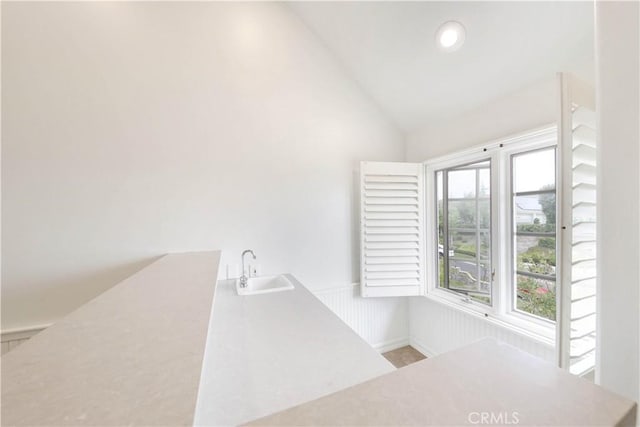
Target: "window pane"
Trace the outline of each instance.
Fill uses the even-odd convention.
[[[460,293],[473,300],[491,305],[491,237],[489,228],[491,223],[490,198],[490,161],[477,163],[458,167],[435,173],[438,198],[438,260],[439,272],[438,279],[439,287]]]
[[[548,148],[550,149],[539,150],[513,156],[514,182],[514,191],[518,193],[521,192],[535,191],[548,188],[555,188],[555,148]]]
[[[456,198],[473,197],[475,196],[476,182],[476,174],[475,170],[466,168],[461,170],[451,170],[447,173],[448,179],[448,194],[449,198]]]
[[[514,291],[514,309],[553,321],[556,316],[556,231],[555,147],[516,155],[512,159],[512,199],[514,234],[513,239],[514,265],[513,269]]]
[[[556,251],[555,249],[556,241],[555,237],[523,236],[517,236],[516,239],[517,267],[516,265],[517,272],[524,272],[533,273],[546,276],[548,280],[556,280]]]
[[[442,181],[443,172],[440,171],[436,173],[436,183],[437,205],[437,214],[438,258],[438,286],[444,286],[445,281],[444,276],[445,265],[444,264],[444,215],[443,208],[444,210],[443,195],[443,179]]]
[[[482,229],[490,229],[491,210],[490,201],[489,197],[484,199],[479,199],[478,204],[479,202],[479,227]]]
[[[519,196],[514,196],[514,211],[516,228],[517,232],[542,233],[551,233],[555,234],[556,210],[555,189],[550,192],[545,192],[533,195]]]
[[[456,199],[452,199],[450,198],[448,202],[448,211],[449,227],[456,229],[475,229],[476,223],[476,198]]]
[[[479,184],[479,197],[488,197],[490,194],[490,170],[487,162],[487,167],[483,169],[480,169],[479,174],[480,183]]]
[[[556,301],[555,282],[547,281],[518,274],[517,277],[517,309],[533,315],[555,321],[556,315]]]

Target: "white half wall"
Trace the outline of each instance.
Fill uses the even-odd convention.
[[[286,6],[278,3],[147,2],[11,2],[2,4],[2,328],[11,329],[53,322],[166,252],[214,249],[223,250],[222,271],[239,263],[242,249],[254,248],[263,273],[291,272],[311,290],[347,286],[359,279],[357,169],[360,160],[402,160],[404,138],[348,76],[325,48]]]
[[[373,347],[381,353],[395,349],[409,344],[409,301],[406,297],[384,298],[361,298],[360,293],[360,283],[317,291],[313,294],[326,305],[339,317]]]
[[[639,46],[640,34],[640,6],[639,2],[596,1],[596,81],[599,183],[598,200],[599,239],[598,322],[598,339],[596,381],[611,390],[635,400],[640,400],[640,279],[640,232],[639,228],[640,208],[640,160],[640,85]]]
[[[424,354],[430,357],[467,345],[486,337],[492,337],[509,344],[551,363],[555,363],[556,357],[554,345],[543,343],[535,339],[493,323],[477,314],[466,313],[425,297],[411,297],[409,310],[410,332],[410,344]]]

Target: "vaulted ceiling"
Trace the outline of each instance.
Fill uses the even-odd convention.
[[[589,81],[593,81],[594,43],[593,2],[454,2],[294,2],[289,5],[330,49],[351,75],[401,129],[411,131],[430,121],[435,121],[479,107],[485,103],[543,79],[550,78],[558,71],[572,72]],[[460,50],[450,53],[442,52],[435,44],[435,32],[442,23],[450,20],[457,20],[466,27],[466,41]]]

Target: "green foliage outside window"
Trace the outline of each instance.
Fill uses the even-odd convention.
[[[519,275],[517,275],[517,300],[516,305],[519,310],[554,321],[556,320],[556,287],[554,281]],[[540,237],[535,245],[517,256],[517,270],[542,275],[555,276],[556,258],[556,239],[552,237]],[[518,232],[556,233],[556,200],[555,193],[545,193],[538,196],[539,201],[546,218],[546,224],[540,224],[539,221],[532,224],[519,224],[517,228]],[[542,187],[541,190],[549,190],[555,188],[552,186]]]
[[[518,276],[517,308],[528,313],[554,321],[556,320],[556,295],[555,288],[551,289],[543,285],[541,286],[538,280],[531,278],[522,276]]]

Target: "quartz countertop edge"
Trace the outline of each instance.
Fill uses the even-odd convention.
[[[586,380],[572,375],[546,362],[520,350],[492,339],[485,339],[459,349],[409,365],[390,373],[307,403],[249,422],[247,426],[440,426],[479,425],[486,416],[485,424],[556,426],[635,426],[636,404]]]
[[[87,303],[2,357],[2,380],[1,405],[3,425],[111,426],[134,425],[192,425],[197,397],[204,351],[220,257],[219,251],[167,254]]]

